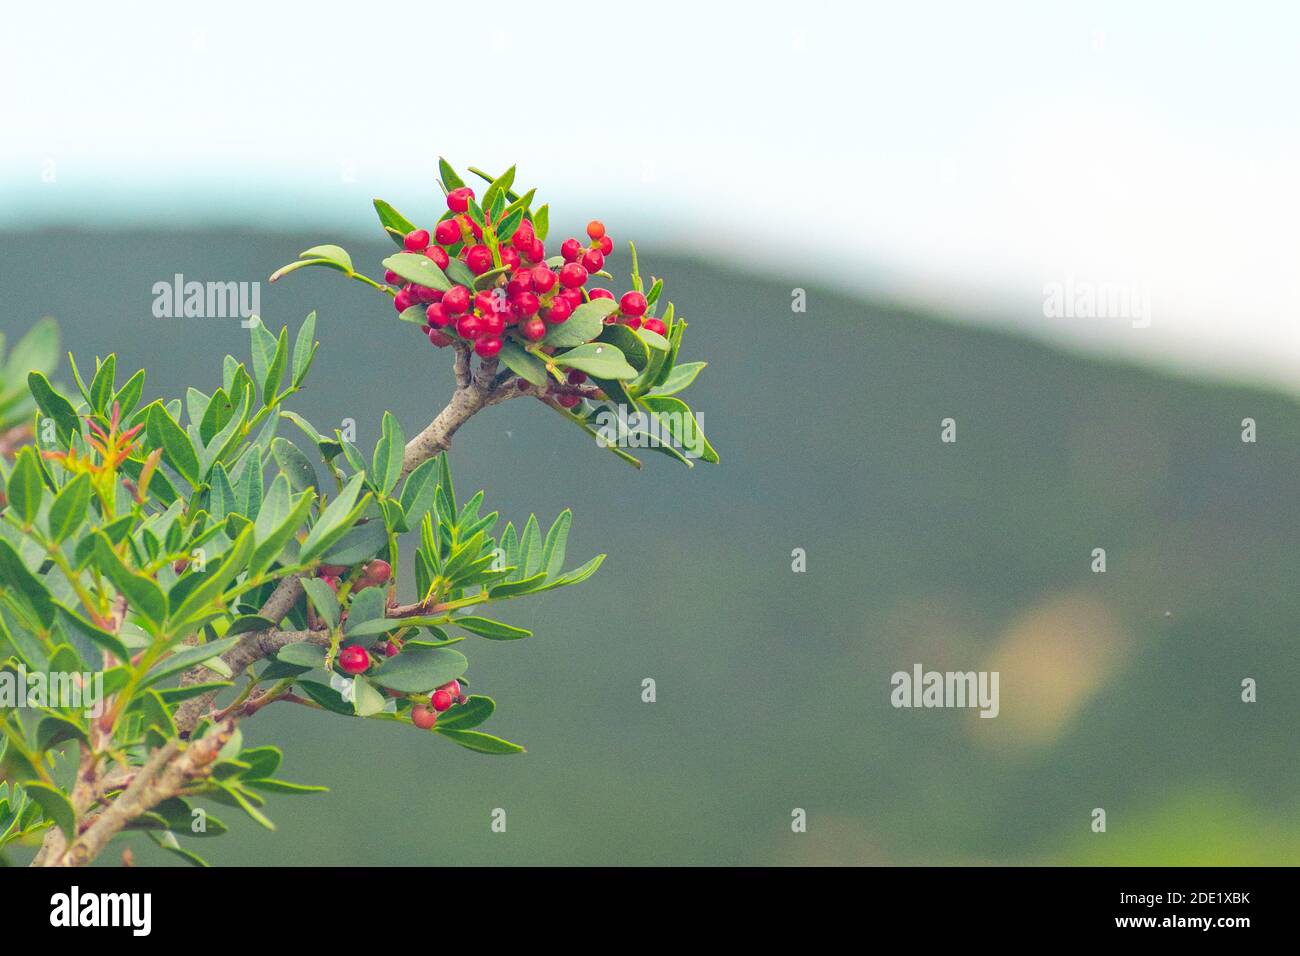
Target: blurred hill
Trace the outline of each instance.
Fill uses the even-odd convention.
[[[289,779],[331,784],[329,796],[272,802],[276,835],[221,811],[233,834],[195,847],[216,864],[695,863],[1300,863],[1300,761],[1296,761],[1300,542],[1300,415],[1293,399],[1250,387],[1210,386],[1072,355],[1035,343],[813,288],[797,275],[753,276],[646,248],[642,271],[667,277],[669,295],[690,322],[684,357],[711,363],[689,393],[723,465],[687,470],[655,455],[636,473],[536,403],[510,402],[471,421],[452,448],[460,489],[486,488],[490,506],[515,519],[575,509],[570,555],[610,554],[588,584],[509,607],[503,617],[537,631],[532,641],[469,646],[474,687],[499,701],[493,728],[530,748],[518,759],[479,758],[425,734],[273,707],[246,726],[249,741],[282,740]],[[317,241],[341,241],[371,276],[391,245],[320,235],[50,232],[0,235],[3,329],[12,336],[46,313],[57,317],[82,368],[114,349],[121,369],[148,368],[147,398],[216,383],[226,352],[246,360],[249,334],[233,319],[154,319],[152,284],[173,279],[257,281]],[[334,273],[305,271],[262,289],[262,316],[275,329],[317,309],[322,350],[296,409],[324,429],[352,417],[367,450],[388,407],[412,434],[438,409],[452,387],[449,360],[402,324],[379,295]],[[1001,716],[889,707],[890,674],[919,662],[933,669],[1001,671]],[[808,834],[789,832],[793,807],[809,811]],[[1108,833],[1088,832],[1093,807],[1107,809]],[[1240,681],[1259,681],[1259,703],[1240,703]],[[957,444],[938,441],[944,417],[957,420]],[[808,312],[791,313],[792,288],[807,288]],[[641,703],[640,681],[655,678],[659,702]],[[807,549],[807,573],[791,573],[791,549]],[[508,833],[491,834],[488,815],[507,810]],[[1258,443],[1240,441],[1244,417],[1258,422]],[[1107,573],[1089,571],[1095,547],[1106,548]],[[150,843],[137,842],[141,860],[162,862]]]

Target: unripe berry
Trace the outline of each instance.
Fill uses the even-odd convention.
[[[428,730],[434,727],[437,719],[437,713],[430,708],[423,705],[416,705],[412,707],[410,714],[412,722],[416,727],[424,730]]]
[[[598,242],[598,248],[605,256],[609,256],[612,252],[613,248],[613,243],[611,238],[607,235],[601,237]]]
[[[346,673],[350,675],[357,675],[366,671],[370,664],[369,655],[365,648],[358,645],[352,645],[341,650],[338,657],[339,666]]]
[[[444,712],[452,706],[453,702],[453,696],[446,690],[439,689],[432,694],[430,703],[434,711],[439,713]]]
[[[543,293],[547,292],[552,288],[558,280],[556,274],[548,267],[544,265],[538,265],[532,269],[530,273],[534,289],[539,293]]]
[[[466,252],[465,259],[467,267],[476,275],[480,275],[490,270],[493,266],[493,257],[490,249],[484,245],[474,245]]]
[[[580,262],[589,273],[599,272],[603,267],[604,263],[604,255],[597,249],[592,249],[585,252]]]
[[[560,283],[566,287],[571,289],[580,287],[585,284],[588,278],[588,272],[583,266],[573,262],[569,262],[561,268],[559,275]]]
[[[605,234],[605,227],[603,223],[597,220],[593,220],[588,223],[586,229],[587,235],[594,241],[602,238]]]
[[[540,302],[537,295],[531,292],[522,292],[514,298],[514,305],[521,316],[530,316],[535,315],[540,307]]]
[[[434,231],[434,237],[437,242],[445,246],[454,244],[460,240],[462,235],[459,223],[454,219],[448,219],[438,223]]]
[[[589,298],[593,300],[600,299],[606,299],[613,300],[614,296],[612,292],[606,289],[600,288],[595,288],[588,291]]]
[[[565,261],[571,263],[575,261],[582,255],[583,247],[579,240],[575,238],[569,238],[564,241],[561,246],[561,254]]]
[[[382,645],[382,652],[385,657],[393,657],[400,653],[401,647],[395,642],[390,640],[384,642]]]
[[[527,320],[519,325],[520,332],[527,338],[533,341],[537,341],[543,338],[546,334],[546,327],[545,323],[542,319],[534,317]]]
[[[407,251],[414,252],[421,252],[428,247],[430,240],[430,235],[428,231],[423,229],[417,229],[407,234],[404,238],[404,246]]]
[[[448,315],[458,315],[464,312],[469,308],[470,300],[469,290],[463,286],[455,285],[444,294],[441,304]]]
[[[643,328],[648,331],[654,332],[662,336],[666,333],[666,327],[663,321],[657,318],[652,317],[644,319]]]
[[[469,187],[460,187],[450,191],[446,198],[448,207],[452,212],[463,213],[468,210],[469,200],[475,197],[474,191]]]
[[[430,245],[423,253],[441,269],[446,269],[449,264],[449,257],[445,249],[438,245]]]
[[[414,295],[409,291],[404,289],[396,293],[394,300],[394,307],[399,313],[404,311],[414,303]]]
[[[561,406],[565,408],[572,408],[579,404],[581,400],[581,396],[565,394],[557,397],[556,401]]]
[[[474,350],[481,358],[489,358],[493,357],[499,353],[502,347],[502,340],[495,336],[485,336],[477,341],[474,346]]]
[[[572,313],[573,308],[567,298],[557,297],[547,311],[544,317],[546,321],[554,324],[558,324],[567,320]]]
[[[447,334],[436,328],[428,328],[427,335],[430,343],[440,348],[445,347],[451,344],[452,340]]]
[[[367,564],[355,588],[359,591],[369,587],[381,585],[387,582],[391,575],[391,567],[387,561],[380,559],[374,559]]]
[[[646,298],[642,293],[634,291],[628,291],[620,298],[620,309],[624,315],[631,317],[639,317],[643,315],[647,308]]]
[[[463,316],[457,320],[456,327],[457,333],[463,338],[469,340],[475,339],[480,334],[480,319],[475,315],[471,313]]]

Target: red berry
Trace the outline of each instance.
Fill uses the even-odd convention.
[[[390,285],[400,286],[404,284],[404,280],[394,272],[391,270],[386,270],[385,275],[385,282]]]
[[[456,328],[459,335],[463,338],[469,340],[475,339],[480,334],[480,319],[475,315],[471,313],[463,316],[457,321]]]
[[[468,216],[463,215],[458,217],[463,227],[469,229],[476,239],[481,241],[483,236],[483,232],[482,228],[478,223]]]
[[[374,559],[367,564],[357,584],[357,591],[368,587],[381,585],[387,582],[391,575],[391,567],[387,561],[380,559]]]
[[[340,668],[346,673],[352,675],[360,674],[366,671],[370,664],[369,655],[365,648],[358,645],[352,645],[341,650],[338,659]]]
[[[578,308],[584,301],[581,288],[566,288],[560,293],[569,303],[572,309]]]
[[[474,191],[469,187],[460,187],[449,192],[446,198],[448,207],[452,212],[462,213],[467,211],[469,200],[475,197]]]
[[[445,690],[449,692],[453,698],[458,698],[462,696],[461,691],[461,686],[458,680],[454,679],[443,685],[440,685],[439,690]]]
[[[579,240],[575,238],[569,238],[564,241],[561,246],[561,254],[565,261],[571,263],[577,260],[581,255],[583,251],[583,247]]]
[[[467,252],[465,256],[466,266],[476,275],[480,275],[493,268],[493,257],[490,249],[484,245],[473,245]]]
[[[605,227],[603,223],[597,220],[593,220],[588,223],[586,229],[587,235],[594,241],[602,238],[605,234]]]
[[[614,296],[612,292],[606,289],[600,288],[596,288],[588,291],[589,298],[593,300],[600,299],[608,299],[613,300]]]
[[[531,292],[522,292],[514,299],[514,304],[521,316],[531,316],[536,314],[540,307],[540,302],[537,295]]]
[[[426,318],[429,325],[437,329],[445,327],[450,321],[450,317],[446,312],[443,304],[438,301],[429,305],[426,309]]]
[[[624,315],[631,317],[638,317],[644,314],[647,308],[646,298],[642,293],[634,291],[628,291],[620,298],[620,309]]]
[[[441,269],[446,269],[449,264],[449,257],[445,249],[438,245],[430,245],[423,253]]]
[[[546,258],[544,244],[541,239],[534,238],[526,254],[528,259],[534,262],[541,262]]]
[[[481,290],[475,294],[473,302],[475,309],[485,314],[499,311],[498,297],[492,290]]]
[[[389,640],[391,641],[385,641],[382,647],[382,653],[387,657],[393,657],[400,653],[401,648],[396,642]]]
[[[550,268],[544,265],[538,265],[531,270],[531,274],[533,286],[538,293],[544,293],[549,291],[554,286],[557,281],[557,276]]]
[[[605,256],[611,255],[613,248],[613,244],[612,239],[608,236],[602,236],[598,242],[598,247]]]
[[[506,323],[505,317],[500,312],[494,311],[483,313],[480,319],[480,334],[488,336],[498,336],[504,331]]]
[[[581,400],[581,396],[565,394],[557,397],[558,404],[565,408],[572,408],[579,404]]]
[[[575,369],[568,371],[567,380],[570,384],[577,385],[583,384],[587,379],[587,375],[583,372]]]
[[[519,267],[521,263],[521,257],[519,251],[510,246],[504,246],[499,249],[499,253],[503,266],[510,269],[515,269]]]
[[[326,578],[324,577],[340,578],[350,570],[348,566],[332,564],[321,564],[317,570],[319,577]]]
[[[434,237],[437,242],[445,246],[452,245],[461,240],[461,231],[459,223],[454,219],[448,219],[438,223],[434,231]]]
[[[524,292],[528,292],[532,291],[533,285],[533,278],[531,270],[521,270],[514,273],[507,285],[506,290],[508,297],[513,298]]]
[[[430,239],[430,235],[428,231],[423,229],[417,229],[407,234],[404,238],[404,245],[407,251],[414,252],[421,252],[429,245]]]
[[[437,713],[430,708],[423,705],[415,705],[411,710],[410,716],[413,724],[417,727],[424,730],[429,730],[435,725],[437,718]]]
[[[338,576],[327,574],[321,574],[320,579],[326,583],[333,591],[337,592],[339,585],[339,580]]]
[[[470,304],[470,296],[469,291],[466,287],[457,285],[453,287],[444,294],[441,304],[448,315],[458,315],[466,311]]]
[[[431,703],[433,710],[439,713],[446,711],[452,706],[453,700],[453,695],[446,690],[439,689],[432,694],[431,699]]]
[[[642,324],[642,319],[639,317],[625,317],[622,322],[632,329],[638,329]]]
[[[604,262],[604,255],[597,249],[591,249],[584,253],[581,260],[583,267],[590,273],[598,272],[603,268]]]
[[[533,317],[520,324],[519,328],[521,333],[527,338],[534,341],[542,339],[546,334],[546,324],[542,319]]]
[[[535,235],[531,223],[525,220],[519,226],[511,238],[512,245],[522,253],[526,253],[531,250]]]
[[[394,307],[399,313],[404,311],[414,303],[414,296],[412,292],[404,289],[396,293],[394,300]]]
[[[429,287],[421,286],[414,286],[411,291],[416,301],[423,303],[430,303],[440,301],[442,297],[442,293],[438,290]]]
[[[490,358],[498,354],[502,347],[502,339],[493,335],[481,338],[474,344],[474,350],[481,358]]]
[[[561,297],[557,297],[545,314],[545,320],[553,324],[558,324],[567,320],[572,313],[573,308],[568,299]]]
[[[666,325],[658,318],[651,317],[645,319],[643,323],[643,329],[656,333],[662,336],[666,334]]]
[[[588,278],[588,272],[583,266],[573,262],[569,262],[561,268],[559,275],[560,283],[566,287],[571,289],[580,287],[585,284]]]
[[[428,328],[427,335],[430,343],[440,348],[445,347],[451,344],[452,340],[447,334],[436,328]]]

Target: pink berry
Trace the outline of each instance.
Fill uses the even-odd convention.
[[[643,329],[653,332],[662,336],[666,334],[666,326],[659,318],[650,317],[643,320]]]
[[[430,235],[428,231],[423,229],[417,229],[407,234],[404,238],[404,245],[407,251],[414,252],[421,252],[428,247],[430,240]]]
[[[424,250],[424,254],[440,269],[446,269],[449,264],[449,257],[445,249],[438,245],[432,245]]]
[[[531,316],[536,314],[540,307],[540,301],[537,295],[531,292],[523,292],[514,298],[514,305],[521,316]]]
[[[414,303],[414,294],[404,289],[396,294],[394,298],[394,307],[399,313],[404,311]]]
[[[458,315],[465,312],[470,306],[470,296],[469,291],[466,287],[457,285],[453,287],[444,294],[441,304],[448,315]]]
[[[483,314],[480,319],[480,334],[488,336],[498,336],[505,330],[506,320],[502,313],[495,311],[491,311]]]
[[[385,282],[390,285],[400,286],[404,284],[405,281],[396,273],[391,270],[386,270],[385,275]]]
[[[440,348],[445,347],[451,344],[452,340],[447,334],[436,328],[428,328],[427,335],[430,343]]]
[[[450,316],[446,313],[444,305],[438,301],[429,305],[426,309],[426,318],[429,325],[439,329],[445,327],[450,321]]]
[[[592,249],[585,252],[581,259],[581,263],[586,270],[590,273],[599,272],[603,268],[604,262],[604,255],[597,249]]]
[[[531,223],[525,220],[519,226],[511,238],[512,245],[522,253],[530,252],[535,236]]]
[[[467,252],[465,258],[466,266],[476,275],[480,275],[490,270],[493,266],[493,257],[490,249],[484,245],[473,245]]]
[[[558,282],[556,274],[548,267],[544,265],[538,265],[531,270],[532,283],[535,290],[540,294],[548,292]]]
[[[434,692],[431,697],[431,703],[433,710],[439,713],[446,711],[453,705],[453,697],[448,691],[440,689]]]
[[[544,244],[541,239],[534,238],[526,254],[529,260],[540,263],[546,258]]]
[[[542,319],[533,317],[520,324],[519,328],[521,333],[527,338],[533,341],[537,341],[543,338],[546,334],[546,324]]]
[[[558,324],[567,320],[572,313],[573,308],[567,298],[557,297],[545,314],[545,320],[553,324]]]
[[[410,714],[412,722],[416,727],[424,730],[428,730],[434,727],[437,719],[437,713],[432,709],[423,705],[415,705],[411,710]]]
[[[582,255],[583,247],[581,243],[575,238],[569,238],[564,241],[561,246],[561,254],[565,261],[569,263],[575,262]]]
[[[490,358],[498,354],[502,347],[502,341],[499,337],[493,336],[485,336],[477,341],[474,346],[474,350],[481,358]]]
[[[531,292],[533,288],[533,278],[531,270],[521,270],[514,273],[506,287],[507,296],[513,298],[524,292]]]
[[[463,338],[469,340],[477,338],[480,333],[480,319],[475,315],[471,313],[463,316],[457,320],[456,329],[457,333]]]
[[[593,300],[600,299],[606,299],[613,300],[614,296],[612,292],[606,289],[600,288],[596,288],[588,291],[589,298]]]
[[[598,241],[597,246],[604,256],[608,256],[612,253],[613,247],[612,239],[607,235],[601,237]]]
[[[519,251],[511,246],[504,246],[499,249],[499,253],[503,266],[510,269],[515,269],[519,267],[522,261]]]
[[[434,231],[434,238],[440,244],[446,246],[459,242],[462,236],[460,225],[455,219],[448,219],[438,223]]]

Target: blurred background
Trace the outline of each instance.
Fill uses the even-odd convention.
[[[245,726],[246,740],[286,746],[285,777],[332,786],[327,796],[272,801],[275,835],[223,811],[232,834],[194,846],[215,864],[844,863],[1293,864],[1300,861],[1300,761],[1296,760],[1300,393],[1297,59],[1295,8],[1128,5],[661,4],[582,11],[501,2],[489,14],[430,5],[374,11],[325,2],[306,5],[229,4],[210,14],[146,2],[121,12],[15,9],[0,40],[0,325],[11,340],[42,315],[54,315],[81,367],[114,350],[121,369],[148,368],[147,399],[217,383],[224,354],[247,357],[249,336],[236,319],[155,319],[154,282],[261,282],[261,315],[275,329],[317,309],[322,350],[296,409],[322,428],[352,417],[368,450],[387,408],[414,434],[450,394],[451,367],[369,289],[322,270],[263,280],[310,245],[337,241],[374,277],[391,249],[369,205],[379,195],[422,224],[440,214],[436,157],[497,172],[511,164],[552,210],[551,247],[599,217],[617,242],[610,271],[626,276],[628,238],[690,323],[684,358],[711,362],[688,395],[723,463],[687,470],[655,455],[636,473],[536,403],[510,402],[472,420],[452,447],[458,483],[515,520],[575,509],[570,555],[610,554],[588,584],[510,606],[503,618],[536,630],[532,641],[469,646],[475,688],[499,702],[490,729],[529,747],[520,758],[481,758],[425,733],[273,707]],[[1001,714],[891,708],[890,675],[920,662],[928,669],[1000,671]],[[144,839],[133,845],[142,862],[168,862]],[[1242,679],[1259,681],[1258,703],[1241,702]],[[791,833],[792,809],[807,810],[808,833]],[[507,810],[507,833],[489,831],[493,809]],[[946,417],[957,420],[957,443],[938,440]],[[641,703],[642,679],[657,681],[657,703]],[[1106,548],[1107,573],[1089,570],[1096,547]],[[1107,810],[1107,833],[1090,832],[1096,807]],[[1258,441],[1241,441],[1243,418],[1256,420]],[[807,572],[792,572],[793,549],[806,549]]]

